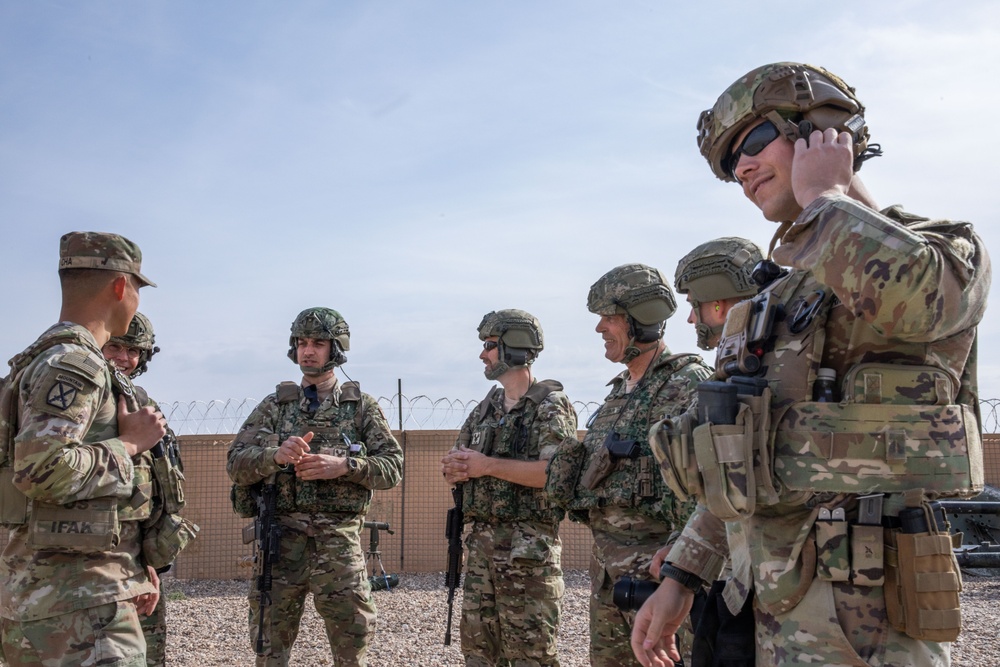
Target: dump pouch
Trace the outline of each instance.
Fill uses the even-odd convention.
[[[142,553],[145,563],[157,570],[167,567],[174,562],[179,554],[197,535],[200,527],[177,514],[163,514],[157,522],[149,527],[145,528],[142,546]]]
[[[949,642],[957,638],[961,629],[961,619],[959,595],[961,588],[961,574],[953,550],[953,542],[946,523],[942,532],[932,515],[931,503],[924,502],[919,508],[905,508],[903,512],[918,510],[924,512],[923,532],[909,533],[906,522],[902,528],[886,530],[885,563],[885,597],[888,620],[895,629],[913,638],[926,641]]]
[[[120,542],[120,526],[116,498],[106,497],[97,499],[77,502],[70,506],[33,501],[28,526],[28,545],[35,550],[50,550],[80,553],[93,553],[113,550]]]

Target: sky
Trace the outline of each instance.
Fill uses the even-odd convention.
[[[731,82],[761,64],[789,59],[824,66],[854,86],[883,157],[866,163],[861,175],[880,206],[899,204],[920,215],[970,221],[998,257],[995,178],[1000,141],[990,124],[1000,102],[1000,4],[991,0],[798,3],[793,10],[742,2],[686,3],[643,0],[280,2],[113,1],[69,2],[0,0],[0,273],[2,277],[0,355],[10,359],[59,318],[58,239],[70,230],[122,233],[143,248],[143,272],[160,286],[142,290],[140,309],[152,319],[161,351],[139,381],[160,403],[262,398],[281,380],[298,380],[297,368],[285,357],[290,323],[301,309],[318,305],[339,309],[351,327],[351,350],[343,370],[373,396],[403,395],[472,400],[487,393],[476,329],[484,313],[505,307],[529,310],[543,323],[546,347],[534,367],[536,376],[559,379],[574,402],[602,401],[608,380],[624,368],[606,360],[586,299],[589,286],[612,267],[635,261],[658,267],[671,280],[678,260],[699,243],[724,235],[746,236],[766,248],[775,229],[735,186],[715,179],[695,145],[697,118]],[[1000,399],[1000,288],[979,327],[981,397]],[[683,306],[667,324],[666,339],[673,352],[697,350]]]

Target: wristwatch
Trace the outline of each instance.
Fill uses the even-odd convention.
[[[693,592],[700,590],[703,584],[703,580],[696,575],[676,567],[672,563],[664,562],[660,570],[660,579],[669,578],[678,582]]]
[[[348,457],[347,462],[349,473],[352,474],[356,472],[360,469],[360,465],[357,459],[352,457]]]

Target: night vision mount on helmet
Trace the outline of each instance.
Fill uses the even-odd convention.
[[[512,367],[528,366],[532,363],[544,346],[543,332],[538,319],[526,311],[517,309],[507,309],[486,313],[478,327],[479,338],[484,341],[488,338],[494,336],[498,338],[498,363],[486,372],[487,379],[495,380]]]
[[[344,353],[350,349],[350,334],[348,325],[340,313],[332,308],[314,307],[301,311],[292,324],[287,356],[297,364],[297,347],[299,338],[308,338],[331,341],[330,359],[322,367],[318,368],[300,366],[304,372],[323,373],[348,361]]]

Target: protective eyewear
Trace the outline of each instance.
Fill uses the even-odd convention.
[[[490,351],[498,347],[499,343],[498,341],[485,341],[483,344],[483,349],[486,351]]]
[[[739,145],[731,154],[728,161],[728,173],[736,179],[735,171],[741,155],[755,156],[782,134],[771,121],[767,120],[752,129],[743,139]]]
[[[141,353],[141,349],[133,347],[126,347],[116,343],[110,342],[105,344],[104,350],[113,356],[118,356],[124,353],[131,359],[138,359]]]

